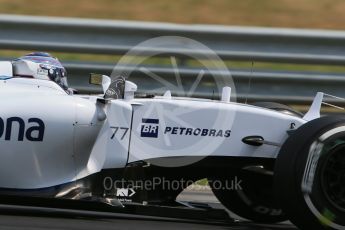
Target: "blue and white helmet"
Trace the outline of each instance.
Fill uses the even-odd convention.
[[[69,89],[68,88],[67,77],[67,73],[65,69],[62,65],[57,58],[52,57],[49,53],[39,52],[34,52],[36,53],[31,53],[21,57],[12,61],[13,69],[14,76],[41,79],[46,80],[50,80],[55,82],[65,90]]]

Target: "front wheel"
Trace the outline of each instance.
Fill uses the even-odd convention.
[[[280,204],[291,221],[301,229],[326,230],[341,230],[345,229],[345,117],[341,116],[324,117],[309,122],[299,128],[287,140],[282,147],[276,162],[275,175],[276,196],[280,199]]]

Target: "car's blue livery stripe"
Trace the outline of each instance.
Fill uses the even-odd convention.
[[[159,119],[149,119],[143,118],[142,121],[142,123],[148,123],[155,124],[159,124]]]
[[[7,80],[13,77],[7,76],[0,76],[0,80]]]

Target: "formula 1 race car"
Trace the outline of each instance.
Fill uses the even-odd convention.
[[[161,97],[134,98],[137,85],[122,78],[112,79],[103,75],[91,75],[89,83],[102,85],[104,95],[71,95],[68,90],[55,82],[43,79],[16,76],[13,72],[13,62],[0,62],[0,148],[0,193],[13,195],[73,199],[99,198],[111,202],[174,205],[176,197],[193,182],[206,178],[215,195],[227,209],[249,220],[272,223],[290,220],[302,229],[345,229],[345,116],[319,116],[324,94],[318,92],[309,111],[304,116],[287,106],[269,102],[252,105],[230,102],[231,89],[224,86],[221,101],[172,97],[169,90]],[[50,73],[50,69],[41,68],[38,73]]]

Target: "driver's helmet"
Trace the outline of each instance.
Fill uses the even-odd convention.
[[[62,65],[57,58],[53,57],[48,53],[40,52],[34,52],[36,53],[31,53],[21,57],[12,61],[13,68],[13,72],[14,76],[21,77],[41,79],[46,80],[50,80],[55,82],[59,85],[65,90],[68,90],[67,73],[65,69]]]

